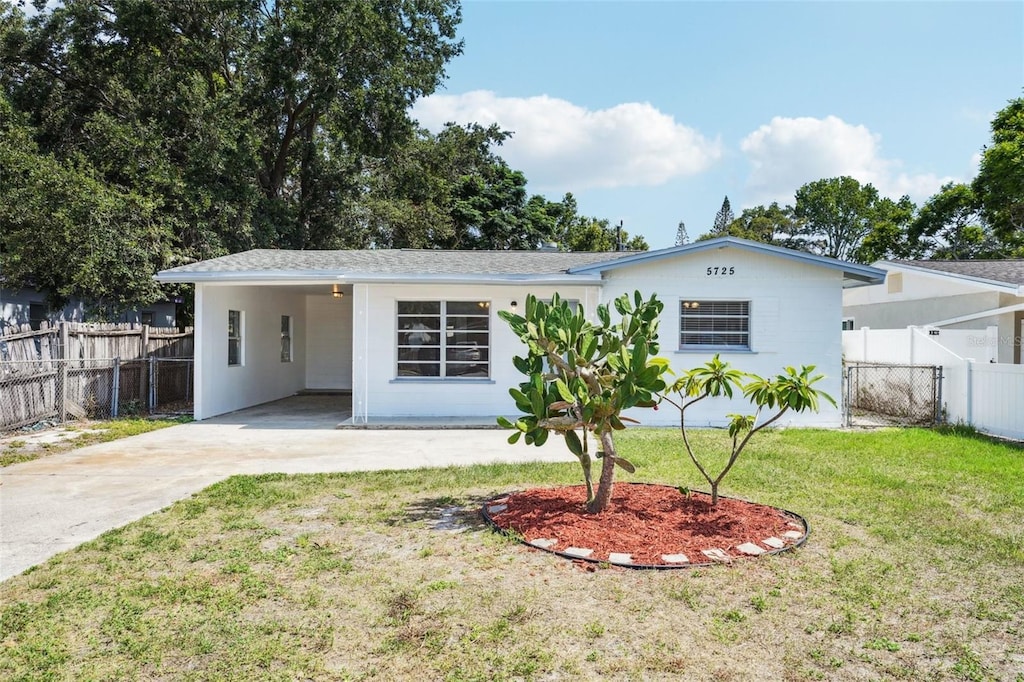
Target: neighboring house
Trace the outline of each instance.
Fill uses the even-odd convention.
[[[885,283],[846,291],[843,298],[843,329],[901,329],[910,326],[929,326],[937,329],[937,341],[941,344],[941,328],[982,331],[996,326],[995,334],[979,333],[977,341],[979,346],[978,359],[991,357],[1000,363],[1022,363],[1021,347],[1024,336],[1024,259],[1007,260],[946,261],[910,260],[882,261],[874,265],[888,272]],[[994,343],[996,348],[980,348]]]
[[[254,250],[159,272],[158,282],[195,283],[195,417],[201,419],[288,396],[305,389],[351,390],[354,423],[394,417],[473,417],[482,419],[517,412],[507,390],[525,379],[513,367],[511,356],[524,353],[522,344],[495,312],[521,309],[529,293],[546,300],[555,293],[579,304],[592,319],[597,305],[634,290],[657,295],[665,305],[660,326],[660,351],[678,372],[704,363],[717,353],[741,370],[772,376],[788,365],[813,364],[829,378],[820,387],[839,399],[841,391],[841,311],[843,287],[882,282],[882,270],[736,238],[728,237],[646,253],[563,253],[547,251],[447,251],[413,250],[293,251]],[[727,413],[743,409],[744,401],[714,404],[709,399],[687,414],[693,424],[725,424]],[[820,415],[794,415],[792,423],[839,426],[841,412],[824,403]],[[677,412],[640,410],[632,414],[646,424],[678,424]]]
[[[69,301],[63,308],[57,309],[51,307],[47,301],[47,293],[30,288],[11,289],[0,286],[0,333],[7,328],[29,324],[33,330],[38,330],[43,321],[53,324],[64,321],[71,322],[82,322],[87,320],[87,311],[84,303],[76,299]],[[176,327],[176,304],[172,302],[160,302],[139,310],[127,311],[110,320],[104,321],[143,324],[147,324],[154,327]]]

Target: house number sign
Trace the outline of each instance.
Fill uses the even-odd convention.
[[[709,266],[706,270],[706,276],[730,276],[735,274],[735,266]]]

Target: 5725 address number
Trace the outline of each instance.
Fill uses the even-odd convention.
[[[720,275],[735,275],[735,266],[712,266],[707,268],[706,272],[707,276]]]

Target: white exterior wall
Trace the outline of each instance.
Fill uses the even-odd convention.
[[[520,312],[530,292],[540,298],[549,298],[557,291],[564,299],[577,299],[591,317],[597,303],[600,289],[591,286],[445,285],[355,284],[353,292],[353,323],[354,335],[353,418],[355,422],[382,417],[419,417],[440,416],[491,417],[518,413],[507,390],[525,379],[512,365],[512,356],[525,354],[523,346],[497,314],[498,310],[509,309],[511,301],[517,301]],[[490,302],[490,377],[486,379],[433,379],[397,378],[397,302],[401,300],[465,300]]]
[[[306,363],[305,388],[322,390],[327,389],[350,390],[352,386],[353,353],[352,348],[352,295],[337,299],[329,295],[311,295],[306,297],[306,319],[310,321],[306,335]]]
[[[841,338],[842,273],[832,269],[810,265],[783,258],[729,247],[609,271],[602,293],[603,300],[610,301],[622,294],[640,290],[647,299],[654,292],[665,305],[659,328],[660,355],[668,358],[677,373],[706,363],[717,351],[679,351],[679,302],[692,299],[750,300],[750,352],[720,352],[721,358],[737,369],[767,377],[781,373],[785,366],[816,365],[816,372],[827,376],[817,386],[841,402],[842,343]],[[738,397],[730,401],[723,398],[709,398],[687,410],[687,422],[696,426],[727,424],[729,413],[753,413],[750,403]],[[841,426],[841,411],[824,402],[820,413],[786,415],[777,425]],[[658,410],[640,409],[629,414],[647,425],[678,425],[678,412],[669,405]],[[707,267],[735,268],[735,275],[707,275]]]
[[[305,354],[306,302],[304,296],[285,287],[263,286],[225,286],[197,283],[195,297],[195,418],[202,419],[289,396],[305,387]],[[243,365],[228,366],[228,309],[243,312],[242,331]],[[283,314],[293,317],[293,360],[289,363],[281,362],[280,318]]]

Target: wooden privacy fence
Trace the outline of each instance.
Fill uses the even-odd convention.
[[[165,409],[185,410],[192,401],[193,367],[193,338],[191,330],[181,331],[119,325],[86,325],[63,323],[55,327],[34,331],[23,328],[0,336],[0,430],[9,430],[48,421],[64,422],[71,419],[115,417]]]

